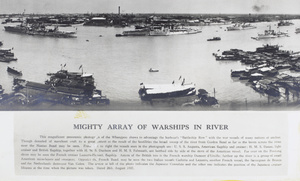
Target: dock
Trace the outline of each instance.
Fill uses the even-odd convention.
[[[234,60],[240,61],[241,63],[250,66],[242,70],[231,70],[231,75],[232,79],[238,80],[247,84],[254,90],[258,93],[265,96],[273,100],[285,99],[288,102],[292,102],[299,101],[300,89],[300,76],[298,77],[293,76],[283,73],[279,73],[282,71],[300,72],[300,57],[299,52],[295,52],[284,50],[280,50],[280,46],[276,45],[268,45],[268,44],[258,48],[254,51],[246,51],[235,49],[231,49],[223,52],[221,56],[214,55],[217,61],[221,59],[225,61],[228,55],[232,56]]]

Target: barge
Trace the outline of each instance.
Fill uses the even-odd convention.
[[[7,68],[7,72],[8,72],[15,75],[20,76],[22,76],[22,71],[20,71],[16,69],[13,67],[12,68],[8,66]]]
[[[195,84],[192,83],[188,84],[184,84],[184,82],[180,84],[176,83],[168,84],[146,84],[140,83],[141,87],[138,92],[140,96],[141,100],[146,101],[150,101],[154,99],[174,98],[179,97],[191,96],[196,94],[196,91]]]

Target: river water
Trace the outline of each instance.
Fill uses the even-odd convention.
[[[295,28],[300,26],[300,20],[294,20],[294,26],[280,27],[280,31],[288,32],[290,37],[272,39],[256,41],[250,38],[262,32],[270,25],[277,31],[276,22],[270,22],[256,23],[257,29],[238,31],[225,31],[227,25],[217,25],[194,27],[201,29],[202,33],[190,35],[183,35],[148,37],[118,37],[114,35],[126,30],[133,29],[133,27],[122,28],[78,26],[63,28],[59,29],[77,31],[77,38],[67,39],[16,34],[4,31],[4,25],[0,24],[0,40],[4,42],[3,48],[12,48],[18,61],[9,63],[0,63],[0,83],[4,88],[6,92],[11,92],[13,77],[6,72],[7,65],[15,67],[23,72],[22,78],[30,81],[43,82],[49,78],[46,74],[50,72],[56,72],[66,63],[65,69],[72,71],[78,71],[81,64],[84,72],[93,74],[98,87],[111,101],[110,109],[152,109],[152,105],[142,104],[137,93],[141,83],[162,84],[176,82],[180,76],[185,78],[185,82],[194,82],[197,89],[206,89],[212,97],[215,88],[215,95],[222,107],[226,110],[242,109],[246,106],[260,107],[268,103],[268,98],[257,93],[243,82],[233,80],[230,75],[231,70],[244,69],[246,66],[237,61],[216,61],[212,54],[233,48],[253,51],[258,47],[268,43],[281,45],[284,50],[300,51],[300,34],[295,34]],[[220,36],[222,41],[206,41],[215,36]],[[158,73],[149,73],[149,68],[159,69]]]

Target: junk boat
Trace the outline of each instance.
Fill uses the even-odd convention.
[[[45,84],[54,86],[55,87],[66,87],[73,88],[82,89],[85,94],[92,94],[95,88],[93,75],[91,74],[84,74],[80,72],[71,72],[62,69],[55,73],[49,73],[46,75],[50,76],[50,79],[45,82]]]
[[[288,37],[288,34],[283,32],[277,31],[279,32],[275,32],[275,31],[271,29],[271,26],[269,26],[269,30],[265,30],[264,33],[265,34],[258,34],[258,36],[256,37],[251,37],[251,38],[256,40],[267,39],[273,38],[284,37]]]
[[[59,103],[67,105],[98,105],[102,104],[106,105],[110,103],[109,99],[102,95],[102,90],[97,90],[94,84],[94,79],[92,74],[85,74],[78,72],[70,72],[62,69],[55,73],[49,73],[50,79],[44,83],[40,83],[28,81],[21,79],[14,79],[14,90],[21,94],[24,94],[24,97],[27,99],[26,104],[29,103],[39,102],[43,101]],[[26,95],[31,95],[29,96],[25,96]]]
[[[15,53],[11,52],[11,49],[5,48],[0,48],[0,62],[5,62],[16,61],[17,59],[18,58],[14,58],[14,54]]]
[[[141,100],[146,101],[151,101],[152,99],[156,99],[171,98],[180,97],[191,96],[196,94],[195,84],[192,83],[188,84],[184,84],[184,82],[180,84],[176,83],[168,84],[146,84],[140,83],[141,87],[138,92],[140,96]]]
[[[18,76],[22,76],[22,71],[19,71],[14,68],[15,67],[12,68],[8,66],[7,68],[7,72],[11,73]]]
[[[207,39],[207,41],[220,41],[222,39],[219,37],[214,37],[210,39]]]
[[[15,54],[11,52],[11,49],[7,48],[0,48],[0,57],[5,57],[3,56],[9,57],[13,57],[14,55]]]
[[[92,74],[84,74],[82,70],[82,72],[70,72],[62,69],[55,73],[50,73],[46,74],[51,78],[45,82],[45,84],[38,83],[32,82],[27,82],[26,86],[33,89],[37,89],[50,92],[56,94],[61,98],[57,101],[61,101],[61,103],[69,105],[80,104],[109,104],[111,100],[102,95],[102,90],[97,90],[94,84],[94,79]],[[48,99],[53,99],[52,97],[48,97]],[[56,96],[53,97],[57,99]]]
[[[46,74],[51,78],[45,82],[46,85],[50,85],[55,88],[59,88],[61,89],[66,88],[70,90],[74,89],[81,90],[82,94],[86,95],[87,96],[94,96],[95,93],[99,94],[99,91],[102,92],[100,90],[96,90],[94,79],[93,75],[81,72],[71,72],[62,69],[55,73],[50,73]],[[82,66],[79,67],[82,68]]]

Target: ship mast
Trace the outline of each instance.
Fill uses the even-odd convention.
[[[82,76],[83,74],[83,67],[84,66],[80,65],[79,70],[82,69]]]

